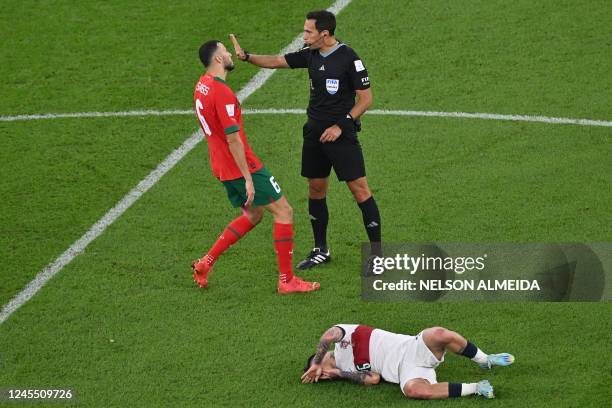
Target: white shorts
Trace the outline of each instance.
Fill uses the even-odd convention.
[[[435,370],[444,360],[444,354],[439,361],[432,352],[426,345],[423,340],[422,332],[415,336],[413,340],[407,341],[402,360],[399,367],[399,385],[403,392],[407,382],[414,379],[424,379],[433,384],[437,383]]]

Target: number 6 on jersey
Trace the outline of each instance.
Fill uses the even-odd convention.
[[[201,111],[202,109],[203,111],[203,106],[202,102],[198,99],[197,98],[195,102],[196,106],[196,112],[199,120],[205,133],[208,137],[212,135],[212,133]]]

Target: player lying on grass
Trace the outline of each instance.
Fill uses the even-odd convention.
[[[304,384],[325,380],[344,379],[358,384],[369,385],[378,384],[382,379],[388,382],[399,384],[405,396],[416,399],[442,399],[476,394],[488,398],[494,398],[493,386],[486,380],[475,383],[437,383],[435,368],[444,361],[445,352],[449,351],[469,358],[485,370],[497,366],[506,366],[513,363],[514,357],[508,353],[496,354],[486,354],[472,343],[459,334],[441,327],[428,328],[415,336],[398,334],[362,325],[348,324],[339,324],[328,329],[321,338],[316,353],[309,357],[301,379]],[[330,343],[335,343],[335,351],[327,351]]]
[[[234,93],[225,83],[226,76],[234,67],[232,56],[221,42],[213,40],[205,43],[199,48],[199,55],[206,71],[196,84],[194,94],[195,111],[208,144],[211,168],[214,174],[224,185],[230,202],[235,207],[241,207],[244,214],[231,222],[205,256],[192,264],[193,278],[200,287],[206,288],[212,267],[220,255],[256,226],[262,219],[264,210],[268,210],[274,217],[273,236],[279,271],[278,293],[284,294],[315,291],[321,286],[316,282],[304,281],[293,275],[292,257],[293,251],[293,234],[292,209],[281,191],[280,187],[272,175],[253,152],[248,144],[243,126],[240,104]]]

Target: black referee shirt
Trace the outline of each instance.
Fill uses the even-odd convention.
[[[309,118],[316,121],[335,122],[345,116],[355,104],[355,90],[362,90],[370,87],[369,77],[366,68],[353,49],[342,43],[338,43],[336,47],[329,52],[323,54],[318,50],[313,50],[306,48],[293,53],[289,53],[284,56],[290,68],[308,68],[310,80],[310,99],[307,113]]]

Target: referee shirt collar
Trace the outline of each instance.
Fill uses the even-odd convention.
[[[319,50],[320,55],[325,58],[333,53],[342,46],[345,44],[343,43],[342,43],[338,41],[338,42],[333,48],[326,52],[321,52],[323,51]]]

